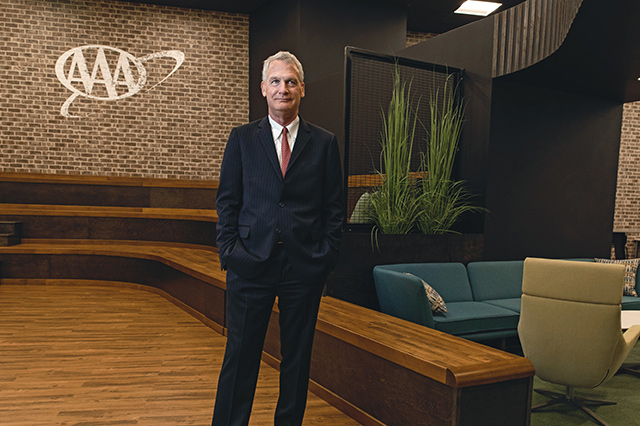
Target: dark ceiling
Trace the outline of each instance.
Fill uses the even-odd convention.
[[[453,14],[456,10],[465,0],[395,0],[408,6],[407,29],[411,31],[434,33],[440,34],[482,18],[466,15]],[[133,2],[166,5],[207,10],[213,10],[249,14],[268,0],[129,0]],[[525,1],[526,0],[502,0],[502,6],[493,13],[497,13]]]

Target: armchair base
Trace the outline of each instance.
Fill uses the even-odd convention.
[[[597,399],[593,399],[582,397],[578,397],[574,395],[574,388],[567,386],[565,394],[544,390],[535,389],[534,391],[542,395],[552,398],[550,401],[532,407],[532,412],[538,411],[547,407],[560,404],[567,403],[581,410],[591,417],[596,423],[602,426],[609,426],[606,422],[587,407],[587,404],[592,405],[616,405],[615,401]]]

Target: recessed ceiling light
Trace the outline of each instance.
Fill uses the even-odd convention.
[[[460,14],[465,14],[479,16],[487,16],[503,4],[500,3],[483,1],[467,0],[454,12]]]

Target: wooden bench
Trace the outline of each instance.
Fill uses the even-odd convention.
[[[325,297],[322,302],[318,320],[311,371],[312,391],[364,424],[395,424],[472,425],[476,424],[509,425],[527,424],[529,416],[533,368],[530,362],[524,358],[410,323],[330,297]],[[21,245],[0,248],[0,260],[3,264],[3,277],[0,283],[18,283],[60,280],[89,280],[136,283],[151,286],[217,331],[224,333],[225,287],[224,274],[220,269],[215,249],[177,244],[151,244],[133,241],[91,241],[25,240]],[[275,307],[265,344],[265,361],[277,368],[279,356],[278,311]]]
[[[99,176],[84,176],[49,174],[0,172],[0,203],[66,205],[113,206],[178,208],[203,209],[215,209],[215,198],[218,182],[214,180],[192,180]]]
[[[407,425],[418,424],[441,425],[524,425],[529,423],[533,367],[527,359],[410,323],[330,297],[324,297],[321,304],[314,347],[311,376],[311,390],[365,425]],[[217,331],[225,333],[225,273],[221,271],[216,249],[211,245],[176,242],[118,239],[112,229],[105,239],[71,238],[37,238],[28,234],[20,245],[0,247],[1,283],[52,282],[74,280],[141,284],[152,287]],[[113,214],[117,218],[156,220],[169,220],[171,227],[188,216],[178,207],[139,205],[99,206],[77,203],[53,207],[26,200],[11,199],[14,203],[0,204],[0,214],[12,212],[21,217],[58,217],[66,217],[72,225],[89,218],[103,220]],[[279,356],[278,311],[275,307],[265,344],[264,360],[277,367]],[[212,225],[216,218],[210,211],[196,213],[199,209],[189,204],[189,220]],[[125,181],[125,186],[136,188],[133,181]],[[118,198],[117,191],[112,194],[113,200]],[[72,185],[67,178],[63,185]],[[86,183],[82,178],[77,185]]]
[[[321,304],[315,336],[311,371],[312,391],[364,424],[411,425],[529,425],[534,368],[527,359],[395,318],[330,297],[325,297]],[[276,310],[272,318],[265,347],[266,353],[278,360],[278,327]],[[371,423],[363,414],[380,423]]]
[[[79,205],[55,205],[33,204],[16,204],[4,203],[0,205],[0,214],[5,215],[40,216],[96,217],[144,218],[157,219],[190,220],[208,222],[217,222],[217,214],[216,210],[198,209],[166,208],[136,207],[93,206]]]
[[[217,181],[138,178],[9,173],[0,173],[0,219],[24,221],[22,238],[73,239],[101,239],[179,242],[215,246],[215,223],[217,219],[215,204]]]

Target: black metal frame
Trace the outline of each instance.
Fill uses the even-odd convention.
[[[349,179],[351,167],[350,160],[351,145],[352,97],[351,91],[353,83],[353,62],[355,58],[369,60],[373,62],[378,62],[386,64],[395,64],[401,67],[406,67],[431,73],[451,75],[453,79],[452,82],[457,89],[457,93],[461,101],[463,95],[462,88],[463,76],[464,72],[462,69],[431,63],[424,62],[370,51],[353,47],[345,47],[345,55],[344,76],[345,80],[344,103],[345,107],[344,118],[344,162],[343,166],[344,176],[344,192],[345,230],[352,231],[371,231],[372,225],[368,224],[349,224],[348,219],[349,197]]]

